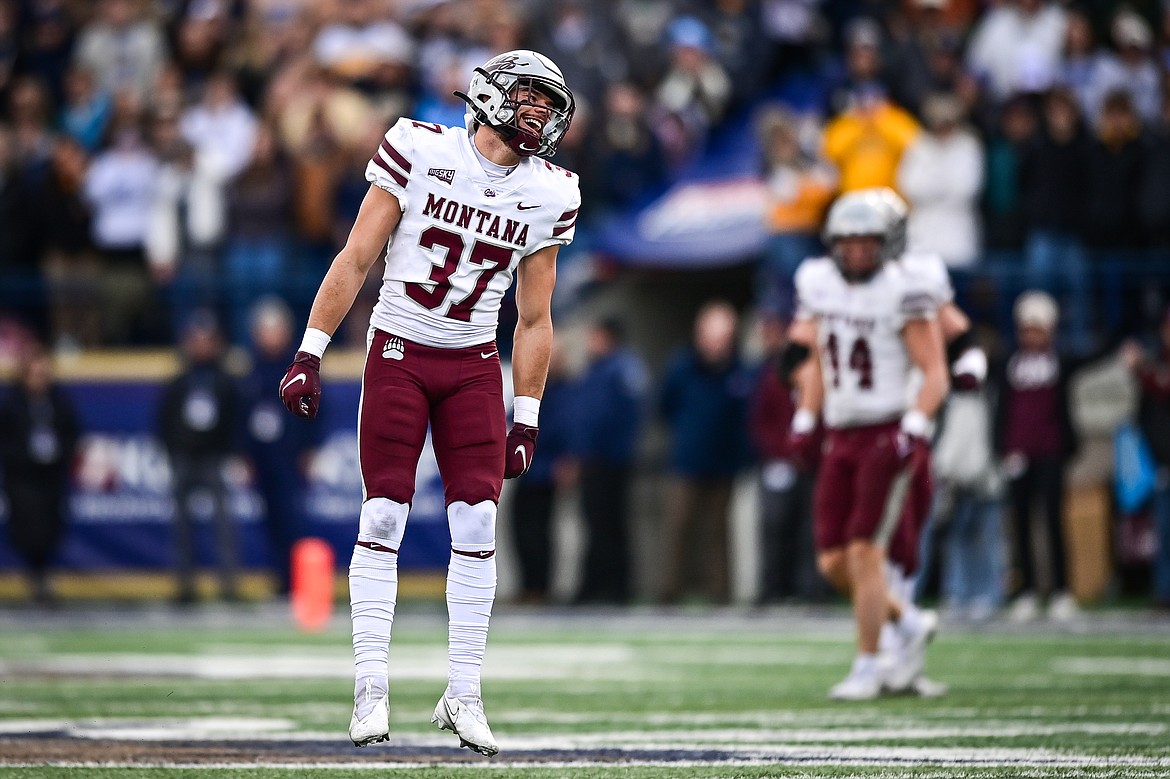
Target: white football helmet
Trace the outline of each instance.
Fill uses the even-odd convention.
[[[548,58],[531,50],[513,50],[496,56],[474,70],[467,93],[453,93],[468,104],[466,119],[469,131],[473,131],[476,124],[483,124],[494,128],[518,155],[548,157],[553,155],[568,129],[575,110],[575,101],[559,68]],[[517,101],[517,90],[526,86],[553,99],[549,117],[537,135],[533,128],[519,121],[519,106],[526,104]]]
[[[909,207],[905,200],[896,192],[887,186],[863,190],[871,193],[889,210],[890,225],[886,241],[888,255],[894,258],[900,257],[906,251],[907,229]]]
[[[836,198],[828,213],[821,238],[846,277],[857,275],[847,272],[836,244],[839,239],[851,237],[871,236],[880,239],[878,263],[871,272],[876,272],[881,263],[899,257],[905,245],[905,218],[896,211],[887,199],[880,194],[880,190],[874,188],[847,192]]]

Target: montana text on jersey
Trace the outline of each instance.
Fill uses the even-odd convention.
[[[385,283],[372,315],[371,326],[421,344],[443,348],[461,348],[493,341],[499,308],[521,259],[550,245],[567,245],[573,240],[580,201],[578,176],[539,157],[522,158],[516,169],[503,180],[491,181],[480,164],[466,130],[402,118],[387,133],[366,169],[366,180],[397,197],[404,213],[386,254]]]

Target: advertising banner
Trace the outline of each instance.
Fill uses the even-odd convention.
[[[164,380],[149,379],[102,379],[67,380],[64,384],[78,412],[83,433],[73,470],[66,531],[58,560],[62,569],[77,571],[169,569],[173,560],[171,473],[166,453],[157,435],[157,406]],[[307,526],[304,534],[325,539],[333,547],[338,568],[347,567],[357,530],[362,494],[358,464],[356,424],[360,384],[359,379],[331,380],[326,377],[321,415],[312,423],[322,426],[321,446],[311,455],[306,493]],[[400,555],[400,568],[417,570],[446,569],[450,545],[440,478],[429,438],[418,468],[417,489]],[[231,510],[237,527],[242,565],[251,568],[268,567],[269,551],[264,530],[264,501],[254,488],[251,469],[242,457],[227,467]],[[208,513],[199,518],[199,565],[214,565],[209,500]],[[7,509],[0,500],[0,569],[14,569],[19,563],[7,537]]]

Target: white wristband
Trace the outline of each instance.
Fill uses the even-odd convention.
[[[909,435],[921,438],[928,438],[931,431],[931,423],[928,417],[921,411],[917,409],[912,409],[905,413],[901,419],[900,426],[901,431]]]
[[[320,358],[331,341],[331,337],[323,331],[315,328],[307,328],[304,334],[299,350],[312,354]]]
[[[540,400],[529,396],[517,396],[514,401],[513,412],[513,419],[515,423],[534,427],[538,427],[538,419]]]
[[[813,412],[806,408],[800,408],[794,413],[791,424],[791,429],[794,434],[799,435],[803,435],[811,432],[815,429],[817,422],[817,417]]]
[[[988,370],[988,363],[986,355],[980,347],[972,347],[963,352],[955,361],[952,366],[952,374],[957,375],[972,375],[977,381],[982,382],[986,379]]]

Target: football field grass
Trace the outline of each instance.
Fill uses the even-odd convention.
[[[248,606],[177,613],[164,609],[84,611],[79,607],[54,614],[0,609],[0,777],[304,778],[395,777],[632,777],[640,779],[671,777],[1170,777],[1170,621],[1144,613],[1094,613],[1073,627],[989,625],[977,628],[946,625],[928,655],[928,675],[949,687],[941,698],[889,697],[866,703],[831,703],[825,691],[843,676],[851,659],[851,627],[844,610],[602,611],[526,610],[497,606],[484,672],[484,700],[502,753],[491,761],[458,748],[456,738],[430,725],[431,711],[444,685],[446,635],[441,604],[401,607],[391,650],[391,743],[358,750],[346,739],[352,688],[348,622],[342,614],[321,634],[298,633],[280,608]]]

